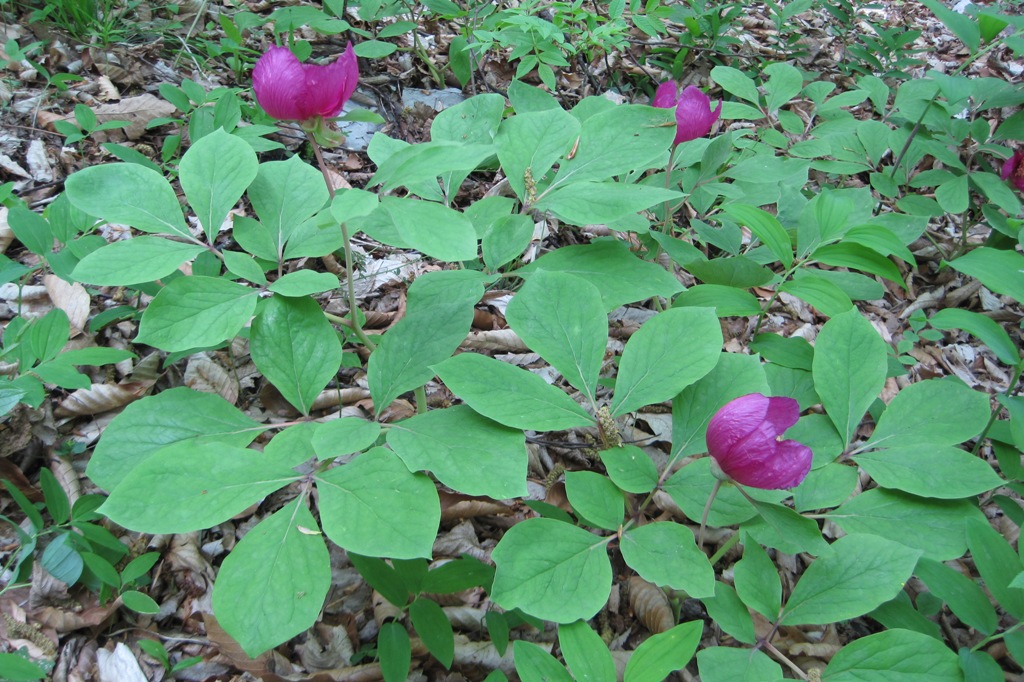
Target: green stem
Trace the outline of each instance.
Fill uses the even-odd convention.
[[[662,232],[667,235],[671,233],[672,217],[673,213],[671,207],[671,202],[667,200],[664,203],[664,214],[662,226]],[[671,189],[671,179],[675,161],[675,157],[678,146],[674,144],[671,149],[666,171],[666,177],[665,186],[666,190]]]
[[[971,451],[972,456],[977,454],[989,431],[996,421],[1001,408],[992,411],[989,420],[981,433],[978,437]],[[1016,367],[1012,378],[1004,394],[1008,397],[1014,392],[1024,370],[1024,361],[1021,361]]]
[[[703,542],[707,521],[711,507],[721,487],[722,483],[722,479],[716,479],[713,487],[710,493],[706,504],[703,510],[697,540],[698,547],[703,551]]]
[[[375,349],[375,345],[366,335],[358,321],[357,309],[358,309],[354,290],[353,263],[352,251],[350,237],[346,225],[343,221],[340,225],[343,238],[347,293],[350,319],[345,326],[351,329],[363,345],[371,351]],[[332,203],[336,194],[319,145],[311,133],[303,130],[312,148],[319,167],[326,183]]]
[[[417,414],[421,414],[426,413],[428,409],[426,393],[424,385],[421,385],[414,389],[414,393],[416,406],[416,410]]]
[[[724,555],[738,543],[740,539],[740,533],[736,532],[710,557],[709,562],[713,566],[724,557]]]
[[[982,640],[971,648],[972,652],[978,651],[993,642],[1004,638],[1008,635],[1024,627],[1024,621],[1015,624],[1003,632],[994,634]]]

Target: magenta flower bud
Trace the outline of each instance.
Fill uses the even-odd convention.
[[[1024,192],[1024,150],[1017,150],[1010,158],[1006,160],[1002,167],[1001,176],[1002,180],[1010,180],[1017,189]]]
[[[337,116],[355,89],[359,78],[357,61],[350,42],[343,54],[330,65],[302,64],[287,47],[272,47],[259,58],[253,72],[253,87],[257,101],[270,116],[282,120],[305,121],[319,117],[326,118]]]
[[[677,129],[674,145],[706,136],[720,116],[722,108],[721,100],[716,109],[712,110],[709,97],[695,86],[688,86],[680,92],[677,84],[671,81],[665,81],[658,86],[652,105],[661,108],[675,108]]]
[[[749,394],[728,402],[711,418],[707,431],[708,450],[717,465],[729,479],[746,486],[763,489],[781,489],[795,487],[803,481],[811,469],[813,454],[810,448],[796,441],[780,439],[781,435],[798,421],[800,409],[796,400],[786,397],[767,397],[761,394]]]

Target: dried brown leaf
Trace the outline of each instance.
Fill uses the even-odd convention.
[[[53,413],[57,417],[64,418],[69,416],[92,415],[109,411],[126,405],[142,397],[152,387],[152,382],[133,382],[121,384],[94,384],[88,389],[81,389],[74,392],[62,401]]]
[[[233,405],[237,402],[240,390],[239,383],[236,377],[219,363],[207,351],[190,356],[184,375],[184,384],[197,391],[217,394]]]
[[[254,658],[249,657],[240,646],[219,624],[214,616],[209,613],[204,613],[203,618],[208,639],[218,649],[220,653],[239,669],[260,678],[267,673],[273,672],[271,664],[272,658],[272,651],[265,652]]]
[[[98,98],[102,101],[121,100],[121,94],[119,90],[107,76],[102,76],[98,79],[97,83],[99,90]]]
[[[651,633],[658,634],[671,629],[675,624],[675,619],[667,596],[663,590],[637,576],[633,576],[628,580],[629,601],[635,615]]]
[[[82,285],[78,283],[70,283],[53,274],[43,277],[43,283],[53,304],[67,314],[72,327],[72,336],[76,336],[85,330],[88,320],[90,309],[90,296]]]

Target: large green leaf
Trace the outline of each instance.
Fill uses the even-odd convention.
[[[962,682],[963,678],[959,665],[957,655],[940,640],[923,634],[907,630],[894,629],[867,636],[850,643],[837,652],[821,676],[822,682],[862,682],[866,680],[890,680],[894,682]]]
[[[769,250],[783,265],[788,266],[793,262],[793,248],[791,238],[779,221],[775,216],[757,207],[744,204],[728,204],[722,207],[725,213],[749,229]]]
[[[329,195],[323,176],[319,171],[303,161],[296,155],[285,161],[276,161],[260,164],[257,175],[250,185],[247,194],[260,221],[269,233],[279,258],[283,253],[284,245],[295,230],[305,221],[320,211],[328,201]]]
[[[923,380],[907,386],[894,397],[879,420],[874,432],[865,447],[889,447],[930,443],[953,445],[974,437],[984,429],[990,416],[989,398],[986,394],[972,390],[957,380]]]
[[[1003,327],[994,320],[980,313],[956,308],[947,308],[939,311],[929,319],[929,324],[933,327],[944,330],[953,329],[961,329],[979,338],[1003,363],[1013,366],[1020,362],[1020,350]]]
[[[998,618],[991,602],[979,585],[959,571],[933,559],[921,558],[914,573],[925,583],[931,593],[946,602],[950,609],[961,621],[987,635],[994,633],[998,626]]]
[[[560,272],[540,271],[532,275],[507,306],[506,317],[510,326],[529,347],[538,353],[565,377],[567,381],[582,392],[593,405],[595,400],[598,376],[604,356],[608,333],[607,316],[597,289],[578,277]]]
[[[209,243],[213,243],[224,220],[231,208],[235,206],[258,172],[259,166],[255,153],[250,144],[238,137],[220,128],[194,142],[182,157],[179,166],[179,181],[206,234]]]
[[[967,544],[974,562],[987,588],[1001,608],[1018,620],[1024,619],[1024,590],[1011,586],[1024,569],[1021,559],[1008,542],[979,514],[965,521]]]
[[[576,682],[616,682],[615,666],[607,645],[602,639],[586,622],[580,620],[569,624],[561,624],[558,628],[559,648]]]
[[[691,462],[680,469],[667,480],[663,488],[690,519],[697,521],[701,519],[705,506],[718,479],[711,473],[710,467],[711,457],[702,457]],[[744,495],[732,484],[721,486],[713,501],[708,516],[708,525],[713,526],[727,526],[741,523],[755,516],[757,512]],[[776,490],[763,490],[750,488],[745,490],[750,497],[761,501],[779,502],[789,496],[788,491]]]
[[[533,181],[540,181],[558,159],[567,154],[579,135],[580,123],[575,117],[560,108],[543,111],[520,113],[503,121],[494,140],[497,147],[499,160],[510,185],[521,200],[527,200],[526,182],[527,170]]]
[[[824,407],[846,444],[850,442],[865,412],[878,395],[884,385],[887,371],[887,346],[868,321],[856,309],[836,316],[823,326],[816,343],[813,361],[813,372],[815,387]]]
[[[565,474],[566,496],[575,513],[589,525],[608,530],[616,530],[622,526],[625,509],[625,501],[621,492],[609,478],[593,471],[572,471]]]
[[[264,301],[251,326],[250,352],[254,364],[291,404],[303,414],[309,414],[314,400],[336,374],[341,364],[342,350],[337,334],[325,317],[317,302],[308,297],[293,298],[281,296],[274,296]]]
[[[513,654],[516,670],[522,682],[572,682],[573,678],[559,662],[553,656],[540,646],[531,642],[520,640],[513,643]]]
[[[721,353],[720,358],[709,373],[695,383],[685,388],[674,398],[672,406],[672,430],[673,456],[694,454],[706,452],[706,436],[707,426],[714,413],[731,400],[751,393],[769,394],[769,388],[762,363],[757,356],[726,353]]]
[[[623,534],[620,541],[620,548],[625,562],[646,580],[657,585],[685,591],[691,598],[704,598],[714,596],[714,572],[704,552],[697,548],[692,531],[679,524],[668,522],[656,522],[629,529]]]
[[[950,262],[951,266],[961,272],[977,279],[994,292],[1010,296],[1019,302],[1024,302],[1024,256],[1014,251],[997,249],[988,247],[980,247]]]
[[[106,428],[89,461],[86,473],[95,484],[109,491],[115,488],[131,470],[161,448],[182,441],[194,443],[213,442],[240,448],[249,444],[268,427],[251,419],[217,395],[198,392],[184,387],[178,387],[138,401],[127,406]]]
[[[721,355],[722,337],[721,326],[711,308],[673,308],[660,313],[649,320],[628,340],[621,357],[611,409],[613,416],[629,413],[645,405],[657,403],[667,400],[706,375],[715,367]]]
[[[528,459],[523,432],[506,427],[479,415],[467,406],[455,406],[447,409],[431,411],[393,425],[388,432],[387,442],[402,459],[411,471],[428,470],[446,485],[462,493],[473,495],[485,495],[497,499],[505,499],[526,495],[526,478]]]
[[[700,641],[704,623],[698,620],[679,624],[665,632],[653,635],[642,643],[634,652],[627,663],[624,678],[625,682],[645,682],[663,679],[674,671],[685,667],[692,658]]]
[[[910,547],[921,549],[926,557],[942,561],[958,558],[965,553],[967,546],[964,537],[965,522],[970,519],[983,518],[976,506],[965,500],[935,500],[875,487],[858,495],[827,515],[847,533],[874,533],[897,541]]]
[[[317,424],[317,430],[312,436],[310,442],[311,446],[320,460],[329,459],[361,451],[376,442],[381,432],[381,425],[377,422],[369,421],[356,417],[344,417]]]
[[[922,443],[901,445],[891,448],[860,454],[855,457],[857,464],[863,469],[880,485],[887,488],[894,488],[920,496],[943,499],[954,499],[971,497],[998,487],[1006,483],[986,461],[956,447],[942,445],[922,439]]]
[[[180,351],[217,345],[234,337],[252,317],[257,303],[257,290],[219,278],[199,276],[178,277],[160,291],[143,313],[136,342],[157,347],[166,351]]]
[[[734,565],[734,580],[736,592],[744,603],[773,622],[777,619],[781,607],[782,587],[778,572],[770,558],[760,544],[748,539],[743,544],[743,558]]]
[[[453,661],[455,644],[453,629],[450,621],[441,606],[431,599],[420,597],[413,602],[409,608],[410,619],[417,633],[433,656],[447,668],[450,668]]]
[[[168,446],[154,453],[130,471],[101,506],[100,511],[125,528],[148,533],[186,533],[214,526],[241,512],[267,495],[301,477],[291,469],[253,450],[216,443],[179,442]]]
[[[817,559],[803,574],[794,588],[784,608],[780,622],[791,625],[831,623],[856,617],[867,613],[896,595],[913,572],[921,552],[877,535],[851,534],[841,538],[831,545],[830,551]]]
[[[432,368],[450,390],[478,412],[500,423],[513,428],[541,431],[551,431],[585,426],[593,423],[593,417],[584,409],[561,390],[549,384],[538,375],[505,362],[475,353],[461,353]]]
[[[311,627],[319,614],[331,585],[330,556],[313,517],[305,505],[305,498],[300,496],[249,531],[222,563],[213,589],[212,604],[219,623],[241,646],[248,655],[254,657]]]
[[[397,246],[407,246],[439,260],[452,261],[474,260],[477,256],[477,238],[471,220],[463,214],[439,203],[411,198],[384,197],[375,217],[388,221],[399,236],[402,243]]]
[[[72,274],[76,281],[101,286],[125,286],[154,281],[166,277],[176,271],[183,263],[192,259],[205,250],[203,246],[172,241],[158,237],[142,236],[109,244],[87,254],[75,267]]]
[[[596,287],[600,293],[605,310],[609,312],[624,304],[643,300],[654,296],[669,297],[683,289],[679,281],[662,267],[639,258],[631,252],[626,244],[619,240],[605,241],[598,240],[586,245],[575,245],[558,248],[519,270],[518,273],[525,274],[539,270],[556,271],[575,275],[586,280]]]
[[[685,196],[680,192],[647,185],[629,184],[618,182],[603,182],[587,181],[573,183],[560,187],[537,202],[536,209],[550,212],[568,224],[583,226],[600,223],[609,223],[662,203],[676,201]]]
[[[111,222],[127,224],[143,232],[173,234],[195,243],[184,220],[181,207],[173,189],[166,179],[158,172],[137,164],[115,163],[88,167],[68,177],[65,184],[67,195],[74,206],[86,213]]]
[[[394,453],[384,448],[375,448],[344,464],[317,475],[321,520],[325,534],[344,549],[366,556],[396,558],[430,557],[440,518],[440,505],[435,486],[425,475],[412,473]]]
[[[437,271],[418,277],[409,288],[406,315],[384,336],[368,362],[367,377],[376,412],[380,414],[399,394],[425,384],[435,375],[431,366],[446,360],[466,337],[473,319],[474,306],[483,294],[483,275],[470,271]]]
[[[703,649],[696,654],[698,669],[702,682],[783,682],[784,676],[781,667],[762,651],[731,647],[715,646]]]
[[[553,519],[533,518],[517,524],[507,531],[491,554],[497,568],[491,594],[493,600],[505,609],[518,608],[532,616],[561,623],[570,623],[578,619],[589,620],[605,605],[610,592],[612,576],[606,545],[615,536],[602,538],[577,527]]]

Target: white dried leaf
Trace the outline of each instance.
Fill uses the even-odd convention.
[[[30,142],[26,151],[26,162],[33,179],[38,182],[43,183],[53,182],[54,177],[53,170],[46,153],[44,144],[41,140],[37,139]]]
[[[85,330],[90,310],[90,296],[82,285],[78,283],[69,283],[53,274],[45,276],[43,282],[51,300],[55,306],[66,313],[73,329],[72,337]]]
[[[9,225],[8,218],[9,209],[5,206],[0,206],[0,254],[5,253],[6,250],[14,240],[14,234]]]
[[[25,169],[6,154],[0,154],[0,169],[4,170],[14,175],[27,179],[31,179],[31,175]]]
[[[113,653],[103,649],[97,650],[97,664],[100,682],[148,682],[131,650],[124,643],[118,642]]]
[[[119,90],[108,77],[104,75],[99,78],[97,83],[99,90],[98,99],[103,101],[120,100],[121,98],[121,94]]]

